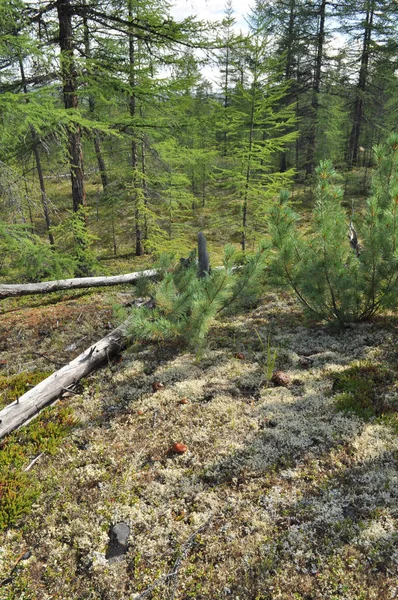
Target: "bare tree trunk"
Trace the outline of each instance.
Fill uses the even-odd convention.
[[[353,123],[350,136],[348,162],[351,167],[358,164],[359,142],[362,126],[364,111],[364,95],[366,90],[369,70],[369,62],[371,47],[373,22],[375,6],[374,0],[368,1],[363,38],[363,43],[359,76],[354,106]]]
[[[143,254],[141,218],[139,206],[137,172],[138,166],[138,155],[137,144],[135,138],[135,132],[133,129],[133,137],[131,149],[131,153],[133,174],[133,191],[135,208],[134,212],[135,220],[135,242],[136,246],[135,251],[136,256],[140,256]],[[128,36],[129,40],[129,66],[130,70],[129,77],[129,83],[131,91],[130,97],[129,108],[131,117],[134,118],[136,114],[136,101],[135,88],[136,84],[135,73],[135,53],[134,36],[132,28],[130,28]],[[128,0],[128,8],[129,22],[133,21],[133,0]]]
[[[95,131],[94,136],[94,147],[101,179],[103,190],[104,192],[109,182],[105,162],[103,158],[101,146],[100,141],[100,137],[98,131]],[[85,54],[87,58],[91,57],[90,37],[90,33],[88,24],[88,20],[85,15],[83,18],[84,38]],[[95,102],[94,98],[90,94],[89,99],[89,108],[91,113],[93,114],[95,110]],[[86,0],[83,0],[83,4],[86,5]]]
[[[247,163],[246,176],[245,189],[242,214],[242,234],[241,241],[242,251],[245,251],[246,247],[246,238],[248,203],[249,188],[251,177],[251,165],[253,145],[254,123],[255,99],[257,80],[257,74],[255,69],[254,76],[254,80],[252,84],[253,90],[249,128],[249,142]]]
[[[71,386],[90,373],[113,355],[124,349],[129,339],[128,330],[128,320],[120,326],[86,350],[71,362],[54,373],[24,394],[15,402],[7,406],[0,411],[0,439],[18,427],[35,418],[44,407],[54,402]]]
[[[31,223],[31,229],[32,233],[35,233],[35,229],[33,217],[31,204],[27,182],[27,180],[25,176],[25,172],[23,172],[24,184],[28,210],[30,225]],[[28,172],[28,169],[26,169],[26,172]]]
[[[132,283],[144,278],[155,278],[158,274],[157,270],[153,269],[149,270],[114,276],[89,277],[50,281],[38,283],[18,284],[0,284],[0,300],[9,297],[17,297],[29,295],[50,293],[56,291],[97,287],[105,287]]]
[[[78,103],[76,77],[76,70],[74,62],[72,21],[73,8],[71,4],[71,0],[57,0],[57,8],[59,24],[59,40],[61,52],[61,71],[63,87],[64,104],[66,109],[71,110],[77,109]],[[73,212],[78,212],[80,208],[86,204],[86,198],[84,180],[83,158],[81,140],[81,131],[79,125],[73,127],[69,126],[68,135],[68,145],[72,191]]]
[[[44,215],[48,236],[51,246],[55,246],[53,235],[51,231],[51,223],[48,204],[48,201],[46,193],[42,168],[39,150],[39,141],[33,125],[30,125],[30,129],[33,145],[33,150],[41,193],[41,197]],[[22,57],[19,55],[19,62],[22,85],[25,94],[28,94],[25,75]]]
[[[144,242],[148,242],[148,220],[147,216],[148,198],[149,197],[148,192],[147,178],[146,167],[146,155],[145,138],[142,134],[141,143],[141,164],[142,182],[142,186],[144,201],[144,210],[145,208],[144,217],[144,229],[143,236]]]
[[[294,33],[296,4],[296,0],[290,0],[289,9],[289,20],[287,33],[286,54],[285,76],[285,80],[288,81],[292,78],[293,62],[293,53]],[[280,172],[287,172],[287,153],[285,149],[281,154],[280,165]],[[290,101],[290,93],[285,100],[287,105]]]
[[[230,63],[229,65],[230,57],[229,37],[228,40],[226,51],[225,71],[224,88],[224,109],[226,110],[229,105],[229,71]],[[227,147],[228,139],[228,135],[227,131],[223,131],[223,154],[226,158],[228,151],[228,145]],[[228,31],[229,34],[229,28]]]
[[[312,117],[308,142],[307,157],[306,172],[307,176],[312,174],[314,170],[314,162],[317,138],[316,140],[319,106],[319,97],[321,82],[323,56],[325,39],[325,30],[326,8],[327,2],[326,0],[322,0],[319,11],[319,25],[317,37],[317,44],[315,64],[311,105],[312,107]]]
[[[106,186],[107,188],[109,182],[105,163],[102,152],[100,138],[98,131],[95,131],[94,138],[94,146],[99,170],[103,189],[105,192]]]

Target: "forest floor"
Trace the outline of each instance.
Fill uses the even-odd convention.
[[[267,293],[257,309],[225,319],[211,330],[208,349],[201,359],[176,346],[131,346],[124,354],[84,380],[78,389],[36,420],[1,443],[0,466],[13,474],[7,485],[6,471],[0,472],[0,522],[11,522],[0,534],[0,600],[137,600],[142,598],[163,600],[398,599],[398,520],[397,319],[391,315],[339,331],[314,323],[306,323],[299,307],[288,294]],[[129,288],[110,291],[73,292],[5,301],[0,305],[0,407],[12,399],[5,383],[22,378],[27,387],[33,372],[42,377],[70,360],[116,325],[111,306],[116,301],[127,301]],[[123,521],[130,529],[128,552],[118,560],[107,560],[110,527]],[[266,373],[272,362],[267,350],[267,339],[277,352],[276,367],[289,375],[290,385],[279,387],[267,381]],[[176,441],[188,447],[182,455],[168,451]],[[62,413],[70,416],[58,431]]]

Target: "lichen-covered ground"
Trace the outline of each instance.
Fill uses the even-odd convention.
[[[78,423],[53,455],[43,454],[29,472],[40,481],[43,490],[28,514],[0,535],[0,580],[6,581],[19,556],[29,550],[31,557],[19,563],[10,581],[0,586],[0,600],[97,600],[278,599],[357,600],[398,598],[398,440],[395,405],[398,396],[396,342],[397,322],[392,316],[336,332],[318,324],[305,324],[299,307],[286,295],[268,294],[256,310],[223,320],[211,333],[208,352],[200,359],[173,345],[129,348],[120,362],[109,364],[85,381],[79,393],[61,401],[73,407]],[[4,302],[1,326],[0,356],[2,375],[57,367],[49,361],[67,362],[105,333],[113,325],[108,295],[98,293],[59,295],[57,301],[41,307],[39,300]],[[357,365],[371,365],[388,370],[389,378],[378,377],[373,392],[379,408],[372,417],[344,409],[341,392],[336,393],[336,375]],[[120,521],[130,526],[129,550],[121,561],[106,561],[109,528]],[[277,367],[290,375],[290,387],[276,387],[266,381],[268,334],[272,349],[277,349]],[[181,456],[167,451],[177,441],[189,448]]]

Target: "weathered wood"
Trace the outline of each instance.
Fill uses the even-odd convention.
[[[134,283],[140,279],[145,278],[153,278],[158,275],[158,271],[154,269],[115,276],[99,277],[89,277],[50,281],[38,283],[18,284],[6,284],[0,285],[0,299],[29,295],[47,293],[64,290],[97,287],[102,287],[113,286],[123,284]]]
[[[206,276],[210,273],[210,262],[206,239],[203,233],[199,231],[198,238],[198,277],[202,278]]]
[[[38,415],[41,409],[55,401],[68,387],[72,386],[106,360],[126,347],[129,339],[128,328],[129,319],[99,341],[87,349],[75,359],[48,377],[11,404],[0,410],[0,439],[24,423]]]

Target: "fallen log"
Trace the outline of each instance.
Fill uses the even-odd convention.
[[[0,439],[21,425],[37,416],[42,409],[56,400],[66,391],[82,378],[91,372],[107,359],[125,348],[129,340],[128,327],[129,320],[126,321],[103,338],[91,346],[69,363],[45,379],[14,402],[0,411]]]
[[[36,294],[41,294],[64,290],[97,287],[102,287],[113,286],[123,284],[134,283],[143,278],[153,278],[157,276],[159,272],[155,269],[148,270],[115,276],[90,277],[50,281],[37,283],[17,284],[6,284],[0,285],[0,299]]]

